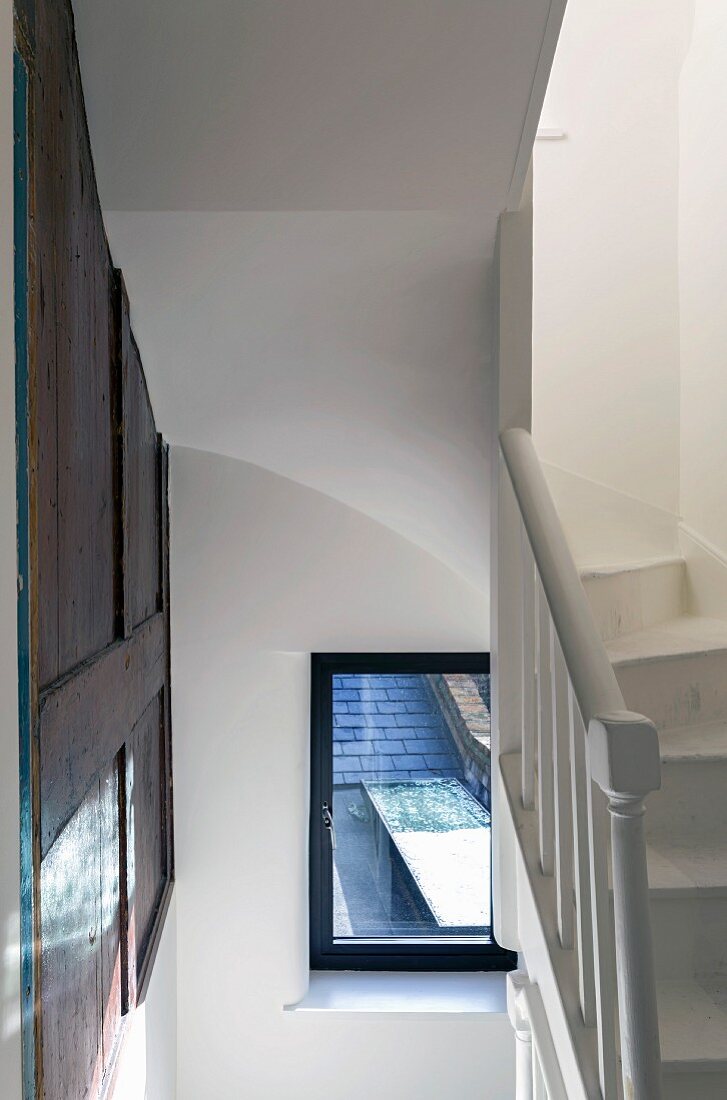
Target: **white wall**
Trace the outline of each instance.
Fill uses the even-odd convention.
[[[251,461],[325,492],[391,526],[481,585],[488,569],[488,418],[491,333],[493,222],[478,211],[399,211],[161,212],[110,212],[105,215],[115,262],[123,268],[158,425],[170,442]]]
[[[0,523],[0,859],[0,1078],[3,1100],[19,1100],[21,1092],[19,924],[19,787],[17,640],[15,433],[15,371],[13,281],[13,6],[11,0],[0,0],[0,508],[2,519]]]
[[[727,5],[709,0],[695,0],[692,43],[683,68],[680,87],[680,199],[679,244],[681,313],[681,509],[684,522],[723,555],[727,555],[727,493],[725,475],[727,468],[727,308],[727,187],[727,86],[724,79],[727,65]]]
[[[679,311],[677,257],[678,186],[678,80],[690,30],[691,0],[569,0],[540,125],[566,130],[566,140],[536,142],[534,166],[534,435],[542,457],[557,467],[674,515],[679,509]]]
[[[177,446],[171,452],[172,564],[172,657],[178,913],[179,1100],[206,1100],[216,1096],[309,1100],[327,1096],[350,1100],[440,1099],[449,1093],[463,1100],[509,1100],[513,1093],[513,1039],[506,1017],[448,1017],[282,1012],[305,992],[308,972],[307,876],[309,652],[319,650],[482,649],[488,646],[488,603],[484,594],[409,540],[330,497],[251,464]]]

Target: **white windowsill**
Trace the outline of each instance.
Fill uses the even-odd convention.
[[[340,1012],[460,1014],[501,1014],[506,1012],[505,973],[428,973],[356,972],[311,972],[308,992],[298,1003],[285,1006],[285,1011],[323,1011]]]

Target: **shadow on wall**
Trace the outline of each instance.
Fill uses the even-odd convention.
[[[489,609],[487,597],[427,552],[373,519],[319,492],[251,464],[185,448],[173,448],[171,477],[175,557],[174,584],[176,607],[172,611],[178,641],[193,624],[197,638],[210,634],[247,649],[313,652],[341,649],[402,650],[488,649],[489,641]]]

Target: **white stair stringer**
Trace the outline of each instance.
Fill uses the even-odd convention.
[[[528,810],[523,808],[521,796],[521,753],[508,753],[500,756],[501,791],[502,795],[501,814],[507,813],[516,837],[515,850],[520,937],[529,947],[521,953],[521,967],[524,962],[531,979],[541,987],[544,1001],[548,1006],[548,1022],[558,1056],[562,1077],[566,1081],[569,1100],[595,1100],[600,1094],[597,1072],[596,1028],[584,1026],[577,992],[578,986],[576,953],[561,947],[553,915],[555,911],[555,885],[552,877],[544,876],[535,853],[538,847],[538,809]]]

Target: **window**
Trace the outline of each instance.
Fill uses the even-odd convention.
[[[311,907],[311,966],[315,969],[511,969],[516,958],[496,945],[491,929],[490,706],[489,654],[313,655],[312,666]]]

